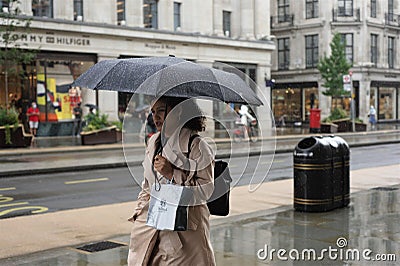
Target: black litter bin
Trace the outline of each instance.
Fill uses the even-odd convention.
[[[337,208],[343,207],[349,205],[349,148],[346,142],[342,138],[335,136],[329,136],[325,137],[319,136],[305,138],[299,142],[295,148],[294,155],[294,208],[299,211],[315,212],[328,211]]]

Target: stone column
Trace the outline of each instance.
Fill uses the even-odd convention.
[[[254,34],[257,39],[264,37],[262,36],[270,35],[270,12],[269,1],[261,0],[254,0]]]
[[[213,138],[215,134],[215,123],[213,119],[212,120],[213,114],[213,101],[199,100],[198,99],[198,103],[201,108],[205,113],[205,114],[210,117],[207,117],[206,126],[206,130],[204,136],[208,137]],[[203,66],[212,68],[213,66],[214,61],[210,60],[207,60],[199,59],[195,61],[197,62],[196,63]]]
[[[163,30],[173,30],[173,1],[158,1],[158,29]]]
[[[359,107],[358,105],[359,111],[359,118],[361,118],[362,119],[364,123],[368,124],[368,120],[369,120],[367,115],[369,111],[370,105],[370,100],[371,90],[370,81],[368,77],[366,77],[367,73],[360,73],[361,79],[360,77],[359,88]],[[377,108],[377,106],[374,107]]]
[[[128,26],[139,27],[143,27],[143,1],[141,0],[135,0],[131,1],[127,1],[126,4],[126,16],[127,24]]]
[[[222,5],[221,0],[214,0],[213,5],[213,35],[222,36],[224,35],[223,30],[223,22]]]
[[[270,79],[271,76],[270,71],[270,64],[266,63],[260,63],[257,67],[256,73],[257,81],[256,79],[257,86],[256,95],[263,101],[264,105],[256,107],[256,114],[259,126],[260,133],[262,133],[262,137],[273,136],[275,132],[272,130],[273,124],[273,116],[270,104],[271,104],[271,87],[267,87],[266,84],[265,79]],[[270,57],[268,61],[268,59],[264,62],[270,62]]]
[[[255,20],[254,13],[255,13],[254,8],[254,0],[243,0],[239,3],[241,3],[241,23],[240,28],[241,26],[240,37],[243,39],[249,40],[253,40],[255,38],[254,33],[254,24]]]
[[[88,97],[87,100],[91,100],[90,101],[98,106],[98,111],[103,114],[107,114],[108,115],[110,120],[113,121],[117,121],[118,119],[118,92],[114,91],[102,90],[95,91],[91,90],[85,90],[88,91],[86,97]],[[108,55],[98,54],[98,61],[117,58],[117,55]],[[97,94],[97,98],[98,102],[96,102],[96,92]]]

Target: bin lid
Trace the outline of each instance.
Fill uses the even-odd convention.
[[[332,135],[327,137],[328,140],[333,149],[333,154],[337,156],[348,156],[350,152],[349,146],[348,145],[346,141],[342,138],[338,136],[337,136]]]
[[[300,157],[312,159],[328,159],[332,157],[332,149],[329,141],[325,138],[321,136],[312,136],[303,139],[297,144],[295,148],[294,155],[296,157]]]

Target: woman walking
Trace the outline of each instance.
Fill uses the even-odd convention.
[[[128,260],[128,266],[139,265],[216,265],[210,241],[209,222],[210,213],[205,201],[211,196],[213,189],[214,152],[204,139],[196,134],[204,129],[205,118],[201,113],[195,102],[189,99],[169,97],[162,97],[153,103],[151,110],[153,115],[153,119],[158,132],[149,139],[143,164],[144,170],[144,180],[142,184],[142,189],[138,197],[138,203],[130,220],[133,224],[130,241]],[[193,192],[193,198],[188,210],[187,231],[176,231],[158,230],[146,224],[150,199],[151,186],[157,182],[161,185],[170,184],[190,187]],[[188,146],[191,135],[193,140],[190,149]]]

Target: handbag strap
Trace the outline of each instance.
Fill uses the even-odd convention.
[[[199,136],[198,134],[193,134],[195,135],[191,135],[188,142],[188,152],[187,157],[188,159],[191,151],[191,146],[193,141],[196,137],[200,137]]]
[[[189,161],[189,158],[191,150],[191,146],[193,141],[196,137],[201,137],[197,134],[193,134],[195,135],[191,135],[188,142],[188,150],[187,157]],[[193,175],[193,177],[195,177],[197,173],[197,167]]]

